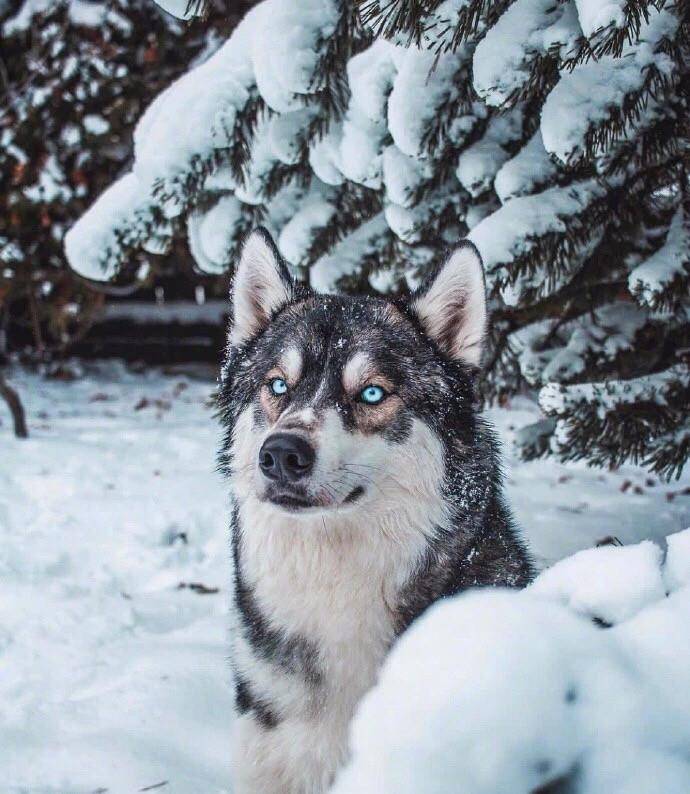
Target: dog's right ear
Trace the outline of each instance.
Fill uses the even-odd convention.
[[[244,243],[239,263],[236,268],[231,292],[232,296],[232,314],[230,339],[231,345],[240,345],[267,327],[273,315],[293,298],[294,283],[269,233],[264,228],[258,228],[249,235]]]

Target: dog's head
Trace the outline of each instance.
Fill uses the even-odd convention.
[[[234,279],[228,353],[221,386],[222,415],[228,428],[223,460],[239,498],[250,497],[297,514],[342,510],[394,509],[404,499],[416,500],[420,506],[439,496],[449,446],[470,439],[473,417],[473,381],[479,361],[486,320],[484,276],[479,256],[472,244],[462,243],[410,298],[396,303],[379,298],[320,295],[293,281],[270,236],[260,229],[247,238]]]

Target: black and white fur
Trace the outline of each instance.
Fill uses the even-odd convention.
[[[486,322],[485,289],[480,257],[472,244],[462,243],[409,300],[393,303],[380,298],[318,295],[292,280],[268,234],[258,229],[245,244],[233,285],[231,326],[220,391],[221,414],[226,432],[220,461],[233,486],[232,544],[235,576],[233,654],[238,714],[234,744],[235,794],[315,794],[326,791],[347,756],[347,727],[359,700],[372,685],[394,639],[435,600],[475,585],[525,586],[532,574],[531,565],[501,494],[501,477],[495,437],[475,411],[473,390]],[[306,443],[315,455],[308,473],[291,482],[267,478],[265,448],[278,435]],[[376,407],[360,402],[360,392],[368,383],[385,384],[386,398]],[[277,373],[289,387],[285,395],[274,395],[271,385]]]

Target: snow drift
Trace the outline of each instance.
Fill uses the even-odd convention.
[[[649,541],[632,547],[605,547],[583,551],[545,571],[527,591],[474,591],[437,604],[401,638],[385,665],[379,685],[364,699],[352,728],[353,759],[333,787],[333,794],[442,794],[462,790],[463,794],[527,794],[550,784],[564,786],[550,790],[595,794],[687,794],[690,772],[690,529],[669,538],[667,561],[662,565],[662,550]],[[597,627],[587,616],[604,616],[615,626],[607,630]]]

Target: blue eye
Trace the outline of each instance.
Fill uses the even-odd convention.
[[[284,395],[287,391],[288,387],[284,379],[280,378],[274,378],[270,383],[270,387],[273,393],[278,396]]]
[[[381,387],[374,385],[369,385],[362,390],[359,396],[361,401],[367,404],[372,405],[378,404],[383,400],[385,393]]]

